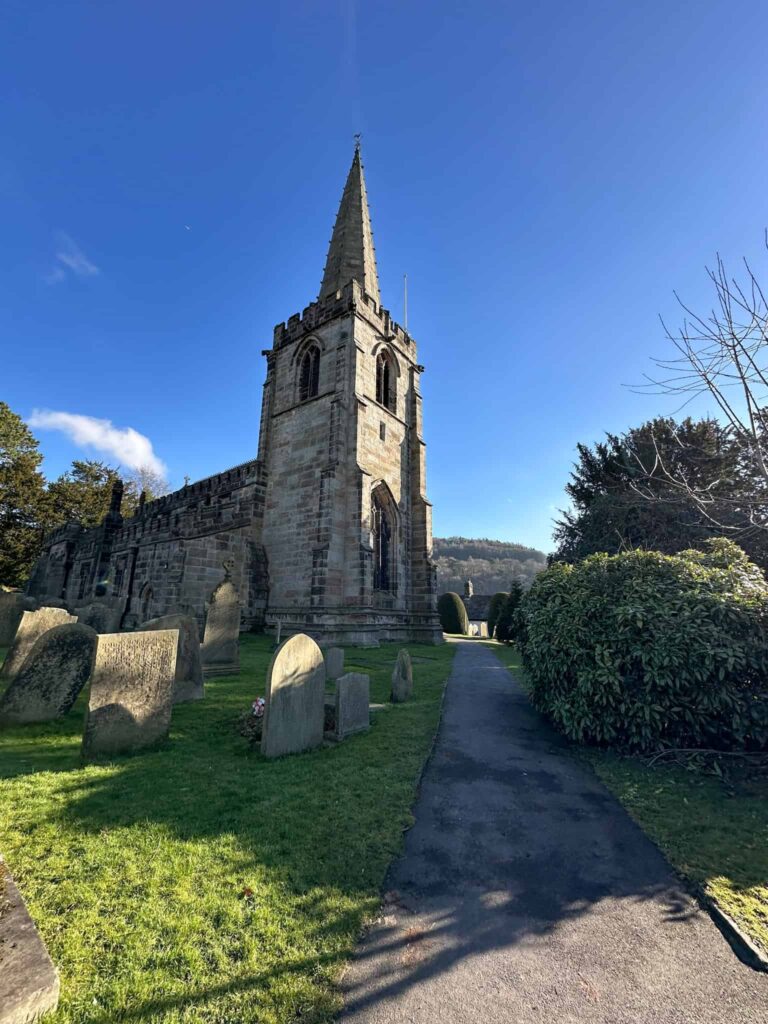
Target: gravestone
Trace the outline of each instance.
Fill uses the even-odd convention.
[[[95,601],[76,607],[78,621],[92,627],[98,633],[111,633],[118,632],[125,608],[126,599],[106,599],[99,601]]]
[[[30,652],[37,639],[50,629],[60,625],[77,622],[77,617],[69,614],[65,609],[43,607],[35,611],[24,611],[21,618],[13,643],[0,670],[0,678],[12,680],[22,667],[27,656]]]
[[[240,608],[237,591],[229,579],[225,578],[216,588],[211,595],[206,620],[201,656],[204,676],[208,678],[214,676],[225,676],[239,673],[239,642]]]
[[[197,624],[193,616],[178,614],[171,614],[147,621],[140,628],[144,631],[172,629],[178,630],[179,635],[173,696],[173,704],[202,699],[204,695],[203,673]]]
[[[153,745],[167,735],[171,720],[178,635],[176,630],[155,631],[98,635],[83,742],[83,756],[108,755],[130,752]]]
[[[324,730],[325,666],[322,652],[314,640],[303,634],[296,634],[283,642],[273,656],[268,672],[266,690],[266,700],[261,749],[262,754],[270,758],[316,747],[322,743]]]
[[[0,1024],[30,1024],[57,1007],[60,987],[58,973],[38,932],[27,910],[24,902],[4,861],[0,855]]]
[[[0,591],[0,646],[9,647],[13,642],[25,608],[24,604],[25,596],[19,592]]]
[[[97,634],[89,627],[76,622],[49,629],[37,639],[22,667],[0,699],[0,724],[22,724],[49,721],[63,716],[70,710],[90,676]]]
[[[413,688],[413,674],[410,656],[407,650],[403,649],[399,651],[392,677],[391,701],[397,703],[406,701],[412,696]]]
[[[339,677],[336,683],[335,710],[336,738],[340,740],[359,732],[367,730],[370,726],[370,679],[368,675],[357,673],[349,673]]]
[[[344,671],[344,648],[332,647],[327,650],[325,654],[325,662],[327,679],[337,679],[343,675]]]

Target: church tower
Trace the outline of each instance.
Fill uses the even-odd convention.
[[[358,145],[355,150],[332,235],[318,299],[275,329],[272,349],[268,351],[258,454],[267,476],[262,537],[269,570],[268,626],[282,625],[282,633],[304,631],[327,643],[375,645],[382,641],[442,642],[442,634],[436,612],[436,577],[432,554],[431,506],[426,497],[425,450],[419,380],[424,368],[418,364],[415,342],[381,304],[366,186]]]

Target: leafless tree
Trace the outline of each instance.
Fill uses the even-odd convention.
[[[729,276],[718,253],[715,268],[706,270],[716,297],[709,314],[700,317],[674,293],[685,315],[680,327],[672,331],[662,319],[665,334],[678,355],[654,361],[662,373],[657,376],[646,375],[646,383],[637,389],[683,398],[681,409],[702,395],[709,395],[715,402],[732,453],[736,479],[710,479],[703,483],[673,467],[656,446],[654,465],[643,465],[636,491],[649,500],[693,501],[711,524],[726,533],[768,531],[768,304],[763,288],[746,258],[742,281]],[[669,486],[660,499],[658,488],[647,486],[652,478],[657,482],[661,476]],[[768,251],[768,232],[764,243]]]

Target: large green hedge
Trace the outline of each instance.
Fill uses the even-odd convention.
[[[438,613],[443,631],[447,633],[467,635],[469,631],[469,623],[465,606],[459,595],[453,592],[448,592],[441,595],[438,600]]]
[[[521,607],[522,632],[518,639],[536,707],[545,712],[560,730],[573,739],[647,751],[661,746],[763,749],[768,746],[768,585],[762,573],[735,544],[723,539],[706,542],[705,551],[687,551],[670,557],[654,552],[630,552],[612,556],[596,554],[575,565],[557,563],[536,578]]]

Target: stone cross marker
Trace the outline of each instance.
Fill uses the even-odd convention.
[[[225,578],[212,593],[206,618],[203,645],[201,654],[204,675],[207,677],[237,674],[240,670],[239,659],[239,642],[240,608],[237,590],[229,580]]]
[[[0,898],[2,909],[0,916],[0,1020],[5,1024],[26,1024],[57,1008],[60,988],[58,973],[5,863],[0,856]]]
[[[49,629],[38,638],[21,668],[0,700],[0,724],[19,724],[49,721],[64,716],[72,707],[91,674],[97,634],[93,629],[79,623],[71,623]]]
[[[151,746],[167,735],[171,720],[178,635],[176,630],[156,631],[98,635],[83,742],[83,756],[120,754]]]
[[[77,617],[69,614],[65,609],[43,607],[36,611],[24,611],[19,624],[14,641],[0,670],[0,679],[12,680],[19,671],[37,639],[48,630],[56,626],[77,622]]]
[[[28,599],[19,592],[12,592],[0,591],[0,646],[9,647],[13,642],[25,607],[25,603]]]
[[[370,679],[368,675],[357,673],[349,673],[339,677],[336,683],[335,704],[336,738],[340,740],[359,732],[367,730],[370,726]]]
[[[391,702],[405,702],[412,696],[413,688],[413,676],[411,659],[408,650],[403,649],[399,651],[392,679]]]
[[[265,715],[260,751],[268,758],[297,752],[318,746],[323,742],[324,720],[325,666],[322,652],[314,640],[303,634],[296,634],[282,643],[273,656],[267,675]]]
[[[327,650],[325,654],[326,675],[328,679],[337,679],[343,675],[344,671],[344,648],[332,647]]]
[[[173,697],[173,704],[202,699],[204,695],[203,673],[197,624],[193,616],[178,614],[171,614],[147,621],[140,628],[144,631],[150,631],[170,629],[178,630],[179,636]]]

